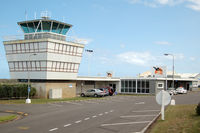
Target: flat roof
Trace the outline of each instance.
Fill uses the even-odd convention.
[[[76,80],[79,81],[84,81],[82,80],[87,81],[118,81],[119,83],[120,79],[121,78],[115,77],[90,77],[82,76],[78,76]]]

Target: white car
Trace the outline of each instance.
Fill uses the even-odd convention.
[[[187,90],[182,87],[178,87],[176,90],[178,94],[187,94]]]
[[[177,91],[173,88],[168,88],[167,92],[171,95],[177,95]]]
[[[83,97],[88,96],[101,97],[102,97],[106,95],[106,93],[98,89],[89,89],[91,90],[87,90],[86,92],[81,93],[82,98]]]

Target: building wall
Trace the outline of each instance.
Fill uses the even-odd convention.
[[[88,81],[90,82],[86,81],[87,82],[83,81],[77,81],[77,87],[76,92],[78,96],[81,92],[82,91],[83,92],[89,89],[102,88],[108,87],[110,84],[116,84],[116,89],[119,89],[119,83],[121,82],[106,81]],[[81,85],[82,83],[82,87]],[[89,84],[90,83],[92,84]]]
[[[80,64],[84,47],[84,45],[70,42],[62,41],[51,39],[36,39],[32,40],[24,40],[8,41],[4,42],[5,50],[11,76],[11,79],[26,79],[30,78],[31,79],[57,79],[61,80],[72,79],[76,79]],[[32,55],[35,54],[37,55]],[[27,72],[29,71],[30,73]]]
[[[62,98],[67,98],[76,97],[76,82],[74,81],[67,81],[65,82],[47,82],[39,83],[37,82],[31,83],[32,86],[36,88],[37,92],[36,97],[39,98],[45,98],[45,99],[49,98],[49,90],[52,89],[62,89]]]

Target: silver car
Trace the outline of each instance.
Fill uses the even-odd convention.
[[[98,89],[92,89],[88,90],[86,92],[82,93],[81,94],[82,97],[89,96],[98,97],[102,97],[106,94],[104,92]]]

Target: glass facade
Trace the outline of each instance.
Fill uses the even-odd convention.
[[[66,24],[57,22],[58,21],[48,20],[39,20],[37,21],[29,21],[19,24],[20,25],[24,32],[25,33],[43,32],[51,32],[59,34],[66,35],[66,34],[70,28],[71,26]]]
[[[34,52],[41,53],[39,52],[43,53],[46,52],[60,54],[75,56],[82,56],[83,50],[83,48],[82,47],[74,46],[66,44],[56,43],[52,42],[46,43],[48,42],[35,42],[31,43],[21,43],[5,45],[6,53],[7,55],[11,54],[15,54],[32,53],[36,53]]]
[[[121,82],[121,93],[147,93],[151,92],[149,91],[150,87],[149,84],[149,80],[139,79],[122,79]]]
[[[15,72],[32,71],[41,71],[58,72],[66,72],[77,73],[79,68],[79,65],[81,64],[71,62],[67,62],[53,61],[10,61],[8,62],[9,66],[10,72]]]

